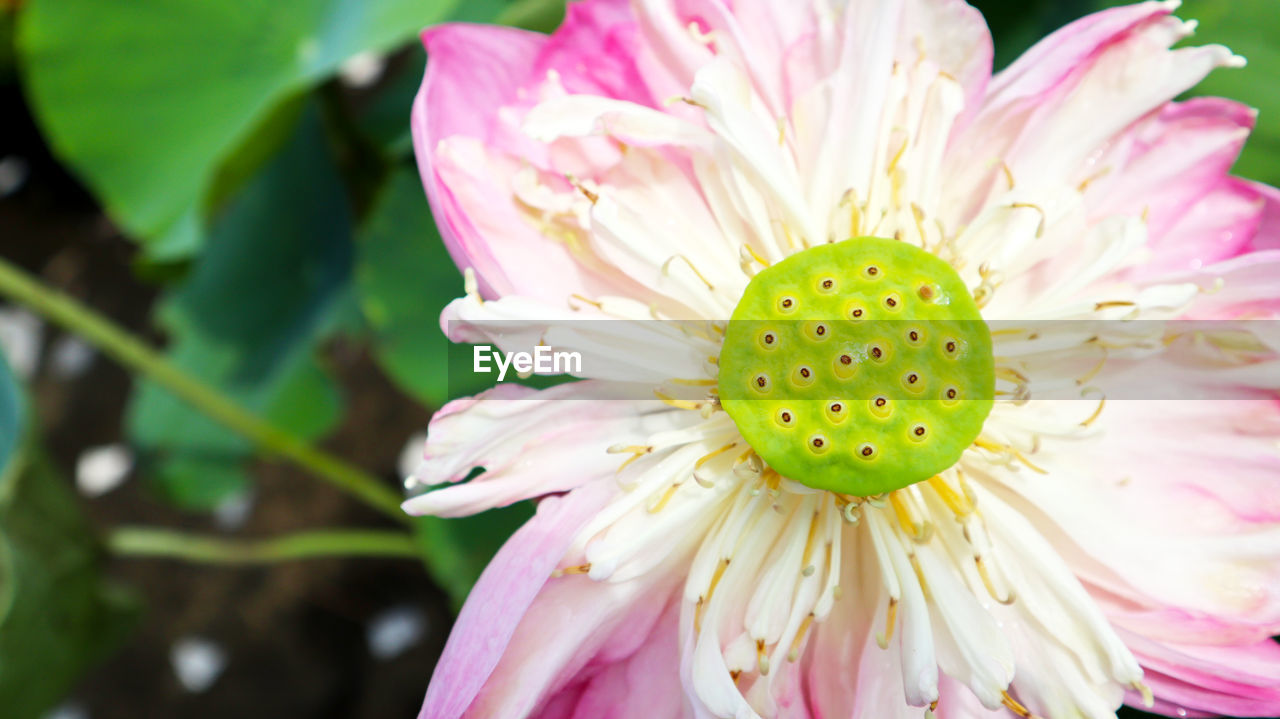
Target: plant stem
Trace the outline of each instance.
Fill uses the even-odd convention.
[[[152,527],[124,526],[112,530],[107,539],[108,548],[118,556],[168,558],[194,562],[218,564],[260,564],[302,559],[330,557],[368,557],[419,558],[420,554],[409,535],[393,531],[333,529],[300,532],[263,540],[231,540]]]
[[[395,519],[407,523],[410,519],[400,510],[401,496],[382,481],[358,468],[253,415],[212,388],[173,365],[155,350],[106,318],[61,292],[49,287],[0,257],[0,293],[27,306],[34,311],[78,335],[127,368],[152,380],[201,412],[251,441],[263,452],[289,460]]]

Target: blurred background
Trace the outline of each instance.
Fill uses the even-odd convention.
[[[446,382],[447,350],[436,321],[443,304],[462,293],[462,280],[441,246],[413,165],[407,114],[427,61],[415,36],[423,26],[447,20],[498,22],[549,32],[564,14],[561,0],[128,0],[0,0],[0,257],[86,305],[160,352],[179,376],[213,389],[275,428],[265,451],[48,320],[59,304],[35,312],[0,297],[0,715],[15,718],[100,719],[151,716],[413,717],[456,610],[486,560],[532,509],[523,505],[465,520],[396,518],[400,480],[417,459],[430,413],[464,387]],[[1190,0],[1178,14],[1202,21],[1195,43],[1224,42],[1251,62],[1245,70],[1219,70],[1196,91],[1239,99],[1263,111],[1236,173],[1280,185],[1280,16],[1273,0]],[[982,0],[1001,66],[1050,30],[1102,6],[1094,0]]]

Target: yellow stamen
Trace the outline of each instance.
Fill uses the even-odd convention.
[[[794,662],[798,660],[800,647],[814,619],[813,613],[809,613],[802,622],[790,646],[787,657],[789,662]]]
[[[1152,690],[1146,684],[1141,681],[1133,681],[1130,685],[1134,690],[1139,692],[1142,698],[1143,704],[1146,708],[1152,708],[1154,705],[1154,698]]]
[[[710,290],[715,290],[714,286],[697,268],[688,257],[682,254],[676,254],[666,260],[663,265],[661,270],[664,275],[669,274],[669,269],[672,262],[678,259],[683,260],[692,271],[706,286]]]
[[[1125,307],[1132,307],[1136,306],[1136,303],[1129,301],[1104,301],[1095,303],[1094,311],[1097,311],[1110,308]]]
[[[1039,719],[1036,715],[1032,714],[1027,708],[1011,697],[1007,691],[1002,691],[1002,704],[1019,717],[1023,719]]]
[[[938,474],[927,480],[929,486],[935,491],[946,506],[959,518],[963,518],[972,514],[975,508],[965,497],[958,493]]]
[[[603,304],[597,301],[595,301],[578,294],[571,294],[569,298],[575,299],[595,307],[598,309],[603,310]],[[581,309],[578,307],[574,307],[570,302],[570,308],[576,310]]]
[[[1105,406],[1106,399],[1105,396],[1099,399],[1099,402],[1097,407],[1090,417],[1080,423],[1084,427],[1088,427],[1099,418]]]
[[[552,578],[556,578],[567,575],[581,575],[589,573],[592,565],[589,563],[573,566],[555,570],[552,574]]]
[[[886,622],[886,631],[882,634],[878,634],[876,638],[877,644],[881,649],[886,649],[893,636],[896,625],[898,603],[898,599],[890,598]]]
[[[889,494],[889,499],[899,523],[903,530],[916,542],[922,542],[928,539],[932,532],[932,527],[926,522],[917,522],[916,517],[904,496],[902,491],[895,491]]]
[[[816,511],[813,518],[809,524],[809,529],[805,547],[802,557],[802,565],[807,570],[810,566],[810,560],[815,542],[819,522],[818,521],[819,515]]]
[[[667,381],[673,384],[684,386],[693,386],[700,387],[704,386],[711,387],[718,385],[718,380],[714,379],[695,379],[673,378]]]
[[[1048,474],[1048,471],[1031,462],[1020,450],[1010,447],[1010,451],[1013,455],[1015,457],[1030,469],[1039,474]]]
[[[1011,605],[1015,600],[1015,595],[1011,589],[1007,596],[1002,597],[996,589],[989,568],[981,555],[975,554],[974,558],[977,569],[985,587],[991,597],[996,601],[1004,605]]]
[[[1007,163],[1002,160],[1000,163],[1000,167],[1005,177],[1009,190],[1013,190],[1016,184],[1011,169]]]
[[[771,266],[771,263],[765,259],[749,244],[744,244],[743,247],[755,261],[765,267]]]
[[[737,442],[731,442],[703,456],[695,462],[694,468],[696,469],[700,468],[710,460],[730,450],[737,446]]]
[[[693,410],[700,410],[703,405],[703,401],[698,401],[682,399],[678,399],[666,394],[659,390],[654,390],[655,396],[661,401],[669,406],[680,409]]]
[[[679,483],[676,483],[669,486],[662,496],[656,504],[648,508],[648,513],[655,514],[661,511],[670,500],[679,487]]]
[[[1044,233],[1047,221],[1047,214],[1040,206],[1033,203],[1019,202],[1010,203],[1010,207],[1016,209],[1031,209],[1036,211],[1040,214],[1040,218],[1035,236],[1040,239]]]

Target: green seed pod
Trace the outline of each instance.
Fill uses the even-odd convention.
[[[979,434],[993,404],[994,368],[990,332],[962,279],[942,259],[906,243],[881,238],[860,238],[810,248],[762,271],[749,283],[727,329],[720,357],[719,391],[722,405],[755,451],[779,473],[808,486],[865,497],[894,490],[931,477],[952,465]]]

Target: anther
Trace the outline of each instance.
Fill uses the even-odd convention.
[[[1023,705],[1011,697],[1007,690],[1001,692],[1002,698],[1002,704],[1016,715],[1022,719],[1040,719]]]
[[[558,569],[552,572],[552,577],[556,578],[567,575],[580,575],[589,573],[592,566],[589,562],[585,564]]]

